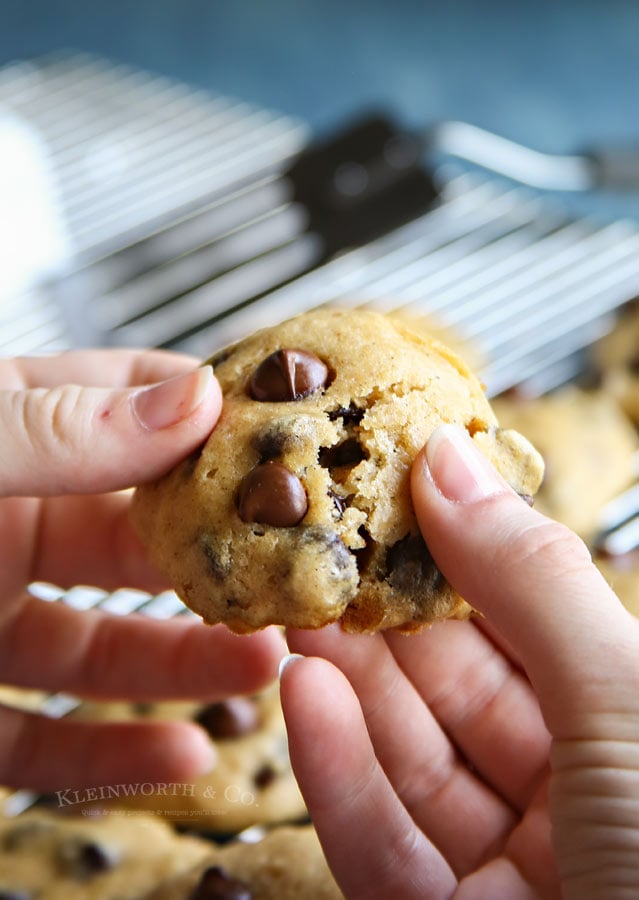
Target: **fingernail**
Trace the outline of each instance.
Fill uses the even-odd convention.
[[[281,680],[284,670],[289,666],[297,660],[304,658],[303,655],[296,653],[291,653],[286,655],[280,660],[279,667],[279,677]]]
[[[454,425],[441,425],[433,433],[427,442],[425,454],[430,476],[441,494],[449,500],[462,503],[471,503],[508,490],[508,486],[488,460],[476,447],[466,431]]]
[[[213,369],[209,366],[205,366],[156,385],[138,391],[132,395],[131,402],[134,414],[143,428],[153,431],[173,426],[187,418],[199,405],[205,397],[213,378]]]

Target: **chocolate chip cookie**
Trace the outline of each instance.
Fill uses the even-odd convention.
[[[635,424],[639,427],[639,299],[625,307],[612,331],[595,344],[592,352],[596,367],[601,376],[604,389],[612,395]]]
[[[539,449],[545,459],[546,469],[544,480],[536,498],[536,509],[565,524],[588,541],[596,534],[603,506],[632,483],[634,475],[633,455],[639,447],[639,441],[634,429],[613,399],[604,391],[585,391],[571,385],[546,396],[532,399],[510,396],[493,400],[493,406],[501,422],[526,434]]]
[[[179,835],[164,822],[147,816],[110,815],[101,817],[68,817],[37,809],[13,818],[0,817],[0,897],[18,900],[103,900],[131,900],[143,897],[171,878],[189,870],[199,862],[210,857],[211,850],[208,842],[192,837]]]
[[[159,481],[138,488],[133,505],[133,520],[154,561],[168,576],[185,603],[210,623],[224,622],[236,633],[250,632],[272,623],[312,629],[339,620],[348,631],[371,632],[392,627],[410,633],[437,619],[468,614],[469,608],[444,580],[420,534],[410,499],[409,478],[410,466],[436,425],[453,422],[464,428],[519,494],[534,495],[544,473],[541,457],[520,434],[500,428],[480,383],[457,355],[442,344],[390,317],[365,311],[318,310],[261,331],[210,359],[225,394],[221,418],[206,444]]]
[[[639,619],[639,549],[618,558],[607,558],[595,557],[595,563],[619,598],[626,609]]]
[[[254,696],[233,698],[207,705],[182,702],[142,704],[86,702],[74,713],[75,717],[94,720],[179,719],[195,721],[206,731],[215,747],[217,758],[212,770],[183,784],[138,785],[112,796],[106,805],[144,810],[160,815],[165,820],[214,834],[234,834],[252,825],[267,825],[300,820],[306,817],[306,809],[290,764],[286,732],[277,684]]]
[[[280,827],[272,830],[260,842],[247,844],[236,842],[216,849],[207,860],[196,865],[189,873],[176,877],[152,894],[149,900],[209,900],[213,898],[233,900],[339,900],[343,896],[334,880],[326,862],[314,829],[310,826],[298,827]]]

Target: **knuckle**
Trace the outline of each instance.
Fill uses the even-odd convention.
[[[81,404],[82,390],[74,385],[49,389],[33,389],[17,395],[17,405],[15,421],[19,423],[26,442],[38,453],[44,452],[59,457],[65,457],[76,452],[81,442],[83,417],[81,413]]]
[[[526,568],[553,573],[560,571],[565,573],[579,569],[591,562],[591,555],[583,540],[562,523],[541,517],[538,521],[524,529],[516,532],[508,542],[499,547],[498,553],[504,566],[509,567]]]

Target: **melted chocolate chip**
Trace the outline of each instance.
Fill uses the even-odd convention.
[[[250,397],[261,402],[275,402],[300,400],[326,385],[328,378],[328,368],[318,357],[305,351],[294,349],[283,349],[273,353],[260,363],[250,379],[249,389]]]
[[[359,407],[352,401],[348,408],[341,406],[334,410],[328,412],[328,416],[331,421],[335,421],[338,419],[342,419],[345,425],[356,425],[360,423],[365,413],[365,410]]]
[[[81,865],[81,871],[90,875],[109,870],[115,865],[115,860],[113,854],[109,854],[105,849],[98,844],[93,842],[88,842],[83,845],[79,854],[79,858]]]
[[[0,900],[31,900],[35,896],[31,892],[20,890],[6,889],[0,888]]]
[[[332,567],[336,573],[348,573],[353,567],[353,555],[341,539],[331,528],[322,526],[312,526],[303,529],[298,536],[298,543],[301,548],[312,544],[324,555],[330,555]]]
[[[254,775],[253,779],[255,786],[259,789],[265,789],[277,779],[277,773],[275,770],[269,763],[265,763]]]
[[[229,874],[219,866],[215,866],[205,869],[198,883],[190,896],[190,900],[251,900],[253,895],[249,886]]]
[[[194,720],[203,727],[213,739],[219,740],[239,737],[254,732],[259,724],[259,714],[256,704],[248,698],[237,697],[221,702],[208,705],[198,712]]]
[[[276,422],[268,427],[257,435],[254,440],[254,445],[262,463],[276,458],[284,454],[291,443],[292,436],[290,430],[287,430],[280,422]]]
[[[77,839],[71,840],[64,844],[59,853],[59,860],[66,872],[77,880],[82,881],[103,872],[108,871],[114,867],[118,860],[113,851],[93,841]]]
[[[278,527],[290,527],[298,524],[304,517],[308,508],[308,502],[305,490],[299,478],[284,466],[276,462],[269,461],[254,468],[245,478],[240,489],[238,509],[241,519],[245,522],[257,522]]]
[[[426,591],[433,592],[439,589],[444,583],[443,577],[436,565],[421,535],[408,535],[388,549],[386,561],[388,574],[387,579],[391,586],[402,593],[411,596],[422,594]]]
[[[332,469],[336,468],[353,467],[363,460],[367,458],[367,454],[359,443],[355,438],[349,438],[341,443],[331,447],[322,447],[319,452],[318,459],[320,465],[325,468]]]

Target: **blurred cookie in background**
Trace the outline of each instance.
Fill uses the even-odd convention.
[[[617,557],[595,557],[595,563],[628,611],[639,618],[639,550]]]
[[[151,816],[122,812],[118,814],[61,816],[47,810],[34,809],[13,818],[0,817],[0,897],[40,900],[114,900],[131,900],[144,897],[159,885],[191,868],[210,854],[210,843],[197,837],[180,835],[168,824]]]
[[[343,897],[328,867],[314,829],[310,826],[276,827],[257,843],[233,842],[211,852],[210,858],[198,863],[190,872],[177,876],[152,893],[148,900],[206,900],[210,898],[232,898],[236,900],[338,900]]]
[[[603,338],[594,345],[591,352],[594,366],[601,379],[603,388],[613,396],[636,425],[639,426],[639,300],[635,300],[624,308],[613,329]]]
[[[139,704],[85,702],[72,715],[82,718],[125,721],[135,719],[190,719],[206,730],[215,746],[218,759],[213,769],[186,785],[146,786],[136,791],[115,793],[108,805],[145,810],[158,814],[171,821],[214,834],[234,834],[253,825],[269,825],[300,820],[306,817],[306,809],[290,765],[286,732],[277,684],[251,697],[237,697],[207,705],[185,702]]]
[[[603,506],[631,484],[635,475],[633,456],[639,448],[639,439],[633,426],[612,397],[605,390],[587,391],[571,385],[550,394],[537,398],[525,398],[514,393],[497,398],[491,402],[499,420],[504,427],[516,429],[537,447],[544,459],[546,468],[543,482],[535,500],[535,508],[552,518],[563,523],[587,540],[593,537],[598,527],[598,519]]]

